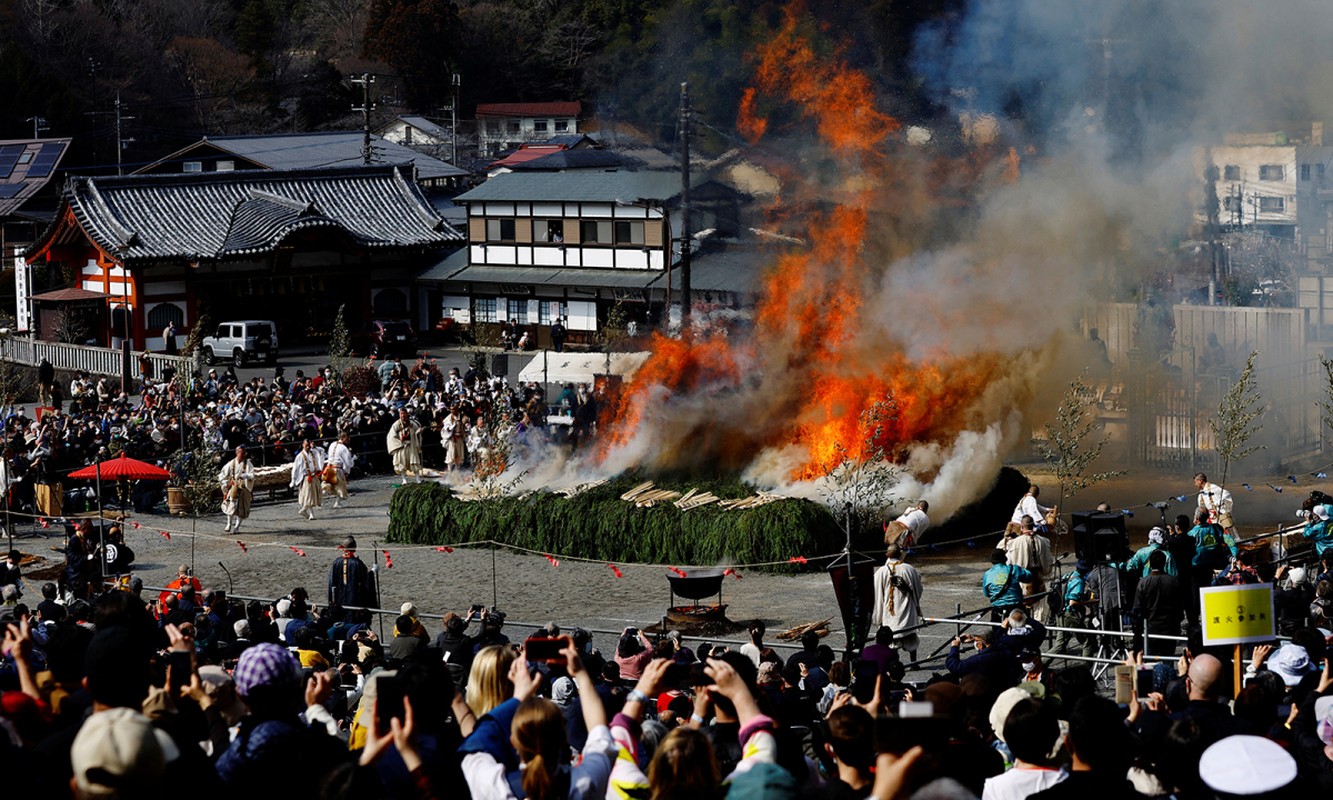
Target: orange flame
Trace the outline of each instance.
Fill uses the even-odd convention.
[[[742,340],[709,334],[680,340],[655,336],[650,355],[610,415],[601,455],[627,444],[654,411],[659,439],[650,466],[713,463],[731,469],[743,468],[765,447],[799,452],[791,478],[811,479],[833,470],[844,456],[856,460],[885,452],[897,458],[908,445],[954,437],[973,421],[968,415],[988,383],[1005,366],[999,356],[942,358],[932,363],[913,363],[898,344],[873,337],[875,320],[889,314],[913,314],[910,296],[893,308],[866,308],[865,299],[884,273],[886,251],[902,254],[904,244],[878,245],[889,219],[910,227],[916,217],[901,212],[889,139],[900,124],[875,106],[872,81],[840,58],[817,54],[798,4],[788,8],[775,35],[755,53],[755,82],[744,91],[738,112],[738,129],[753,142],[775,131],[810,121],[835,168],[816,189],[808,179],[784,191],[784,203],[769,210],[771,219],[790,228],[800,219],[804,229],[793,229],[810,247],[779,254],[766,275],[752,335]],[[864,412],[891,397],[894,414],[879,425],[868,423]],[[983,171],[964,164],[962,178]],[[818,193],[797,205],[803,189]],[[943,182],[941,167],[927,178]],[[878,244],[868,250],[868,236]]]

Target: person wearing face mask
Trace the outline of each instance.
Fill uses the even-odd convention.
[[[0,587],[11,585],[15,586],[18,591],[18,596],[22,596],[21,561],[21,553],[17,550],[10,550],[4,562],[0,567]]]
[[[1032,649],[1025,649],[1018,652],[1016,656],[1021,673],[1020,682],[1034,682],[1042,684],[1049,694],[1051,687],[1051,672],[1044,663],[1039,651]]]

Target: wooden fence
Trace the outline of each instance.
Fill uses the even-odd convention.
[[[57,369],[70,371],[83,370],[92,374],[119,377],[122,373],[122,351],[117,349],[50,342],[11,336],[0,338],[0,360],[37,367],[44,357]],[[153,375],[160,376],[164,367],[170,366],[187,372],[191,367],[191,359],[155,353],[150,353],[149,358],[152,363]],[[136,377],[139,373],[139,353],[131,352],[130,373]]]

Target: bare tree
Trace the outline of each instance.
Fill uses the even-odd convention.
[[[1072,379],[1057,410],[1055,421],[1044,424],[1047,440],[1039,444],[1039,450],[1046,463],[1054,469],[1060,489],[1057,507],[1063,506],[1066,499],[1099,482],[1124,474],[1123,470],[1106,471],[1089,474],[1088,470],[1099,458],[1110,436],[1104,432],[1099,438],[1090,439],[1101,426],[1094,413],[1095,395],[1086,380],[1087,371]]]
[[[891,454],[885,445],[887,425],[897,416],[896,402],[888,395],[861,412],[858,418],[857,433],[862,441],[850,444],[839,441],[834,443],[835,458],[823,467],[824,481],[820,490],[826,504],[835,514],[843,514],[853,533],[863,531],[880,520],[885,510],[895,502],[893,491],[898,482],[899,472],[891,460]]]
[[[74,344],[82,344],[87,338],[89,334],[89,327],[83,314],[79,311],[68,306],[62,306],[55,312],[54,325],[54,332],[58,340],[63,343]]]
[[[1253,372],[1258,351],[1252,351],[1239,378],[1227,391],[1220,401],[1216,418],[1208,422],[1215,440],[1221,468],[1221,478],[1219,485],[1225,487],[1231,465],[1260,449],[1259,445],[1249,445],[1250,440],[1262,427],[1262,423],[1257,422],[1263,410],[1259,400],[1256,382]]]

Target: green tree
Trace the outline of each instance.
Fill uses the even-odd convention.
[[[456,52],[459,27],[459,14],[457,5],[449,0],[372,0],[363,45],[363,55],[391,66],[404,81],[405,99],[409,106],[424,109],[434,108],[444,102],[449,95],[452,72],[447,62],[448,55]]]
[[[351,339],[345,316],[346,304],[340,305],[336,314],[330,338],[329,351],[330,362],[338,374],[342,374],[347,368],[356,365],[360,361],[351,357]]]
[[[1057,507],[1063,506],[1066,499],[1101,481],[1124,474],[1123,470],[1106,471],[1089,474],[1088,469],[1099,459],[1110,435],[1105,433],[1098,437],[1093,437],[1100,425],[1095,415],[1095,395],[1086,380],[1086,371],[1071,381],[1057,410],[1055,421],[1044,424],[1047,439],[1038,446],[1042,457],[1055,472],[1060,489]]]
[[[1250,440],[1263,426],[1257,421],[1262,413],[1254,371],[1258,351],[1252,351],[1240,376],[1221,398],[1216,417],[1208,422],[1214,438],[1221,469],[1220,486],[1225,487],[1231,466],[1261,448],[1257,445],[1249,445]]]

